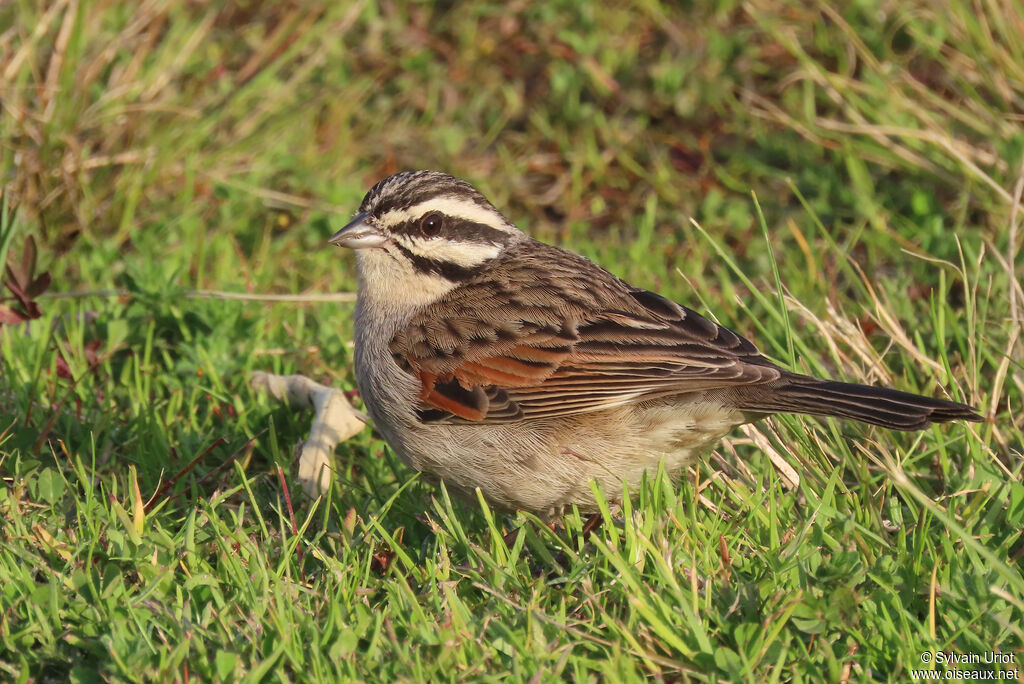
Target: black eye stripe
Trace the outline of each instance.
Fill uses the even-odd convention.
[[[451,219],[438,212],[434,211],[394,226],[391,230],[393,234],[415,238],[424,238],[429,239],[441,237],[447,237],[446,229]]]
[[[392,233],[417,238],[442,238],[454,241],[501,245],[506,244],[511,236],[509,232],[497,229],[485,224],[445,215],[440,231],[432,232],[425,230],[421,217],[404,222],[392,228]]]
[[[444,231],[445,235],[455,239],[500,245],[507,243],[511,237],[510,233],[485,224],[462,219],[450,219],[446,222]]]

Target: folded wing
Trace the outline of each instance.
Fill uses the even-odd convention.
[[[578,270],[571,264],[552,274],[549,260],[544,271],[519,268],[504,277],[466,284],[412,320],[394,339],[390,349],[396,361],[420,380],[421,419],[430,422],[502,422],[570,415],[684,393],[771,382],[780,378],[784,371],[763,357],[749,341],[687,308],[602,273],[603,279],[585,271],[597,267],[581,259]]]

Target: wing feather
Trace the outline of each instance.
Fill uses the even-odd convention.
[[[525,251],[491,267],[485,277],[464,283],[411,320],[392,340],[391,352],[411,372],[418,375],[422,387],[420,418],[430,422],[504,422],[569,415],[686,393],[771,382],[781,377],[783,370],[769,361],[748,340],[687,308],[651,292],[632,287],[583,258],[530,240]]]

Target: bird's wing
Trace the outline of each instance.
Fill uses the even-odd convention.
[[[764,383],[778,379],[785,372],[763,357],[748,340],[687,308],[648,291],[629,286],[588,261],[576,257],[569,265],[564,255],[554,268],[545,260],[489,273],[487,278],[463,285],[417,316],[393,338],[390,347],[393,358],[420,381],[420,415],[426,422],[508,422],[522,419],[563,416],[684,393]]]

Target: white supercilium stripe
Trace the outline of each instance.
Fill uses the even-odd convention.
[[[394,226],[409,220],[418,218],[432,211],[438,211],[448,216],[482,224],[499,231],[510,232],[517,231],[496,210],[482,206],[470,200],[455,196],[439,196],[424,201],[405,209],[388,211],[378,219],[379,225]]]
[[[429,239],[423,238],[411,238],[403,236],[395,236],[404,246],[417,255],[427,258],[454,264],[461,267],[471,267],[476,266],[496,257],[501,250],[501,246],[488,243],[481,243],[449,240],[442,238]]]

